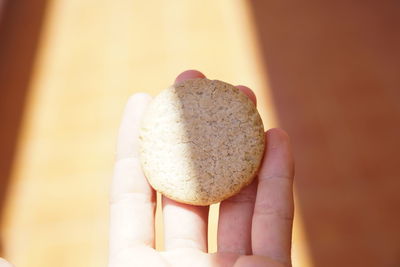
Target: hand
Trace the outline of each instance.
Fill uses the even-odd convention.
[[[112,185],[110,215],[110,242],[109,267],[158,266],[236,266],[291,266],[290,250],[293,215],[293,195],[292,186],[294,173],[293,162],[288,136],[281,129],[272,129],[266,132],[266,148],[264,158],[257,179],[237,195],[221,202],[218,231],[218,252],[213,254],[207,253],[207,229],[208,207],[194,206],[178,203],[163,196],[163,206],[165,251],[155,251],[154,243],[155,192],[150,186],[142,172],[138,158],[138,132],[140,119],[146,106],[152,98],[148,94],[134,94],[128,101],[120,129],[117,150],[117,157]],[[204,78],[204,75],[196,71],[186,71],[177,77],[176,82],[196,78]],[[238,86],[256,104],[255,95],[248,87]]]

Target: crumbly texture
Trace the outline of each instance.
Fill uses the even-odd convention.
[[[244,93],[235,87],[222,81],[203,79],[193,79],[176,84],[164,90],[153,99],[145,113],[140,132],[140,157],[143,170],[149,182],[153,188],[170,198],[180,202],[196,205],[208,205],[219,202],[239,192],[242,188],[251,183],[257,172],[261,162],[265,145],[264,140],[264,130],[261,118],[255,106]]]

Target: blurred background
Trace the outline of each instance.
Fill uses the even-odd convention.
[[[266,128],[281,126],[291,135],[296,161],[296,212],[293,255],[294,266],[400,266],[400,125],[400,1],[346,1],[208,0],[161,0],[157,1],[117,0],[0,0],[0,211],[1,255],[19,267],[97,267],[107,265],[108,219],[108,193],[113,164],[116,135],[123,107],[129,95],[141,91],[155,94],[172,83],[176,75],[187,69],[198,69],[211,78],[249,86],[255,91],[259,100],[259,108]],[[215,233],[217,205],[213,210],[211,234]],[[215,237],[211,242],[211,250],[215,250]]]

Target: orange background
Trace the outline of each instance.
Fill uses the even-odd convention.
[[[203,1],[75,0],[8,0],[2,4],[0,26],[0,128],[1,229],[2,255],[19,267],[107,266],[108,192],[112,171],[116,133],[125,101],[132,93],[142,91],[155,94],[170,84],[178,73],[186,69],[199,69],[209,77],[253,88],[259,100],[259,106],[266,128],[280,126],[287,130],[292,139],[296,161],[296,214],[293,256],[294,266],[400,266],[400,218],[398,214],[400,177],[398,150],[400,146],[400,73],[400,19],[398,12],[400,5],[397,1],[364,1],[359,3],[346,1],[307,1],[292,3],[277,1],[207,0]],[[217,207],[213,207],[211,249],[215,250],[215,224]]]

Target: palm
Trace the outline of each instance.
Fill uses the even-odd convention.
[[[155,251],[154,246],[154,226],[155,192],[148,184],[141,170],[137,157],[137,145],[138,127],[141,115],[150,100],[150,96],[143,94],[132,96],[128,103],[121,126],[118,143],[116,164],[112,187],[110,235],[110,267],[153,266],[253,266],[290,266],[290,246],[293,209],[293,196],[292,189],[293,165],[287,136],[280,130],[275,129],[267,132],[267,146],[263,162],[257,179],[235,196],[222,202],[220,208],[218,231],[218,253],[207,253],[207,237],[208,207],[193,206],[179,203],[167,198],[163,198],[163,207],[165,251]],[[188,71],[178,76],[177,81],[193,78],[204,77],[200,72]],[[255,103],[255,97],[249,88],[238,87],[245,92]]]
[[[126,250],[126,253],[120,255],[119,259],[113,262],[113,267],[144,266],[153,266],[168,267],[172,266],[177,267],[185,267],[189,266],[193,267],[230,266],[244,267],[245,266],[269,266],[271,267],[286,266],[280,262],[261,256],[247,256],[231,253],[215,253],[213,254],[205,253],[201,251],[193,249],[177,249],[173,251],[168,251],[158,252],[152,248],[144,247],[134,248]]]

